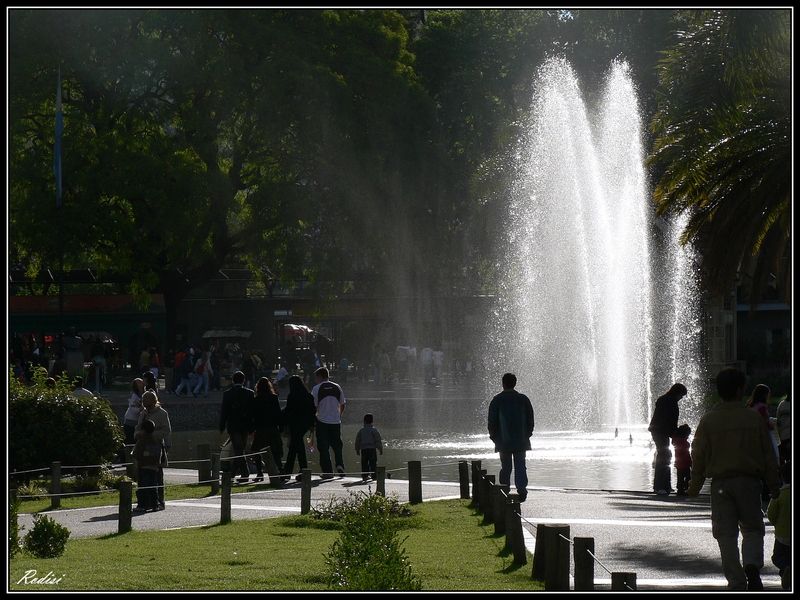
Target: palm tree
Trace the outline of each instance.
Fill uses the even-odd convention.
[[[655,138],[649,162],[657,174],[653,193],[659,214],[689,211],[690,218],[681,242],[696,241],[703,257],[703,271],[711,291],[729,290],[739,275],[751,274],[750,304],[755,304],[771,274],[787,299],[790,293],[791,145],[790,10],[704,10],[678,13],[685,25],[676,33],[677,43],[665,52],[659,66],[658,108],[651,125]]]

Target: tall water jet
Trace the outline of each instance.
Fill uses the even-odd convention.
[[[662,253],[653,252],[654,210],[648,198],[640,113],[635,90],[626,63],[612,63],[599,109],[591,122],[573,69],[563,59],[549,59],[538,72],[530,123],[517,156],[520,175],[512,192],[509,219],[509,251],[495,315],[496,329],[490,342],[491,372],[512,371],[518,375],[519,387],[533,398],[538,422],[551,426],[591,429],[606,425],[641,424],[649,419],[653,395],[665,391],[654,387],[665,370],[673,377],[682,370],[676,363],[694,360],[694,356],[671,356],[669,369],[663,363],[664,356],[656,355],[653,341],[664,334],[654,312],[664,308],[653,304],[654,260],[657,274],[674,272],[674,268],[664,269]],[[673,319],[674,327],[686,328],[687,319]],[[670,334],[680,338],[681,330]]]

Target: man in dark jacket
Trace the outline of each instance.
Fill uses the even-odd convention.
[[[674,383],[667,393],[657,399],[649,427],[656,450],[654,469],[653,490],[660,495],[667,495],[672,491],[671,484],[671,471],[670,467],[672,454],[670,448],[670,440],[676,431],[678,426],[679,414],[678,401],[687,394],[687,389],[682,383]]]
[[[219,430],[221,434],[227,430],[233,449],[233,455],[239,457],[233,460],[233,470],[232,475],[241,474],[241,478],[237,479],[238,484],[249,481],[249,471],[244,457],[248,433],[253,430],[252,417],[249,410],[253,403],[254,391],[244,386],[245,376],[242,371],[236,371],[233,376],[233,386],[223,393]]]
[[[495,450],[500,453],[501,468],[499,475],[499,484],[509,486],[513,460],[513,468],[515,475],[515,483],[521,502],[525,501],[527,493],[526,451],[531,449],[530,439],[534,429],[534,415],[531,403],[527,396],[519,393],[515,390],[517,380],[515,374],[507,373],[502,376],[503,392],[495,396],[490,403],[488,415],[488,429],[490,437],[495,444]]]

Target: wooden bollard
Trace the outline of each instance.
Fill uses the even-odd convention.
[[[471,506],[478,506],[479,502],[479,485],[481,470],[481,460],[471,460],[472,472],[472,499]]]
[[[118,525],[118,533],[125,533],[131,531],[132,527],[132,481],[123,481],[120,483],[119,494]]]
[[[506,499],[510,490],[510,486],[498,484],[492,488],[494,494],[492,498],[492,502],[494,526],[494,531],[495,535],[505,535],[505,521]]]
[[[308,514],[311,509],[311,494],[312,470],[308,468],[301,470],[301,514]]]
[[[523,528],[521,521],[519,498],[517,494],[510,494],[505,503],[505,519],[506,541],[505,547],[511,550],[513,554],[513,564],[520,565],[526,564],[527,560],[527,555],[524,543]]]
[[[495,475],[486,475],[484,479],[484,496],[486,500],[483,513],[484,517],[482,525],[492,524],[494,519],[494,513],[492,501],[492,496],[493,494],[492,489],[495,484]]]
[[[225,524],[231,522],[231,493],[232,479],[231,472],[227,471],[222,474],[221,512],[220,523]]]
[[[488,501],[486,497],[486,478],[488,474],[488,471],[484,469],[479,470],[478,489],[478,509],[481,514],[485,511]]]
[[[570,543],[569,539],[570,529],[568,525],[546,525],[548,531],[545,551],[546,555],[545,586],[545,591],[569,591]]]
[[[385,490],[386,472],[386,466],[377,466],[376,473],[376,494],[380,495],[385,497],[386,494]]]
[[[409,503],[412,504],[420,503],[423,501],[422,492],[422,486],[421,461],[408,461],[409,485]]]
[[[575,537],[573,540],[574,546],[573,550],[574,562],[574,591],[594,591],[594,560],[592,556],[594,553],[594,538],[588,537]]]
[[[636,572],[611,572],[611,591],[637,591]]]
[[[58,509],[61,505],[61,498],[59,494],[61,493],[61,462],[55,461],[51,463],[51,478],[50,493],[54,495],[51,496],[51,509]]]
[[[543,581],[545,577],[546,567],[546,556],[545,552],[546,544],[546,525],[539,523],[541,524],[537,524],[536,533],[536,539],[531,576],[533,580]]]
[[[201,483],[208,482],[211,478],[211,464],[210,462],[211,448],[210,444],[199,444],[197,447],[198,469],[198,482]]]
[[[467,461],[459,461],[458,465],[459,467],[460,496],[461,499],[470,499],[469,478],[469,466]]]
[[[220,489],[220,452],[214,452],[211,456],[211,494],[216,495]]]

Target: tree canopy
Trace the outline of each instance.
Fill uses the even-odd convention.
[[[740,270],[747,272],[752,261],[751,301],[755,303],[770,274],[777,278],[778,287],[788,296],[790,289],[791,165],[791,95],[790,12],[786,10],[710,10],[686,14],[686,26],[675,31],[676,43],[665,51],[659,67],[658,109],[652,121],[655,138],[650,164],[658,173],[654,194],[659,214],[688,211],[690,218],[682,240],[697,240],[701,249],[706,280],[712,289],[730,289]]]

